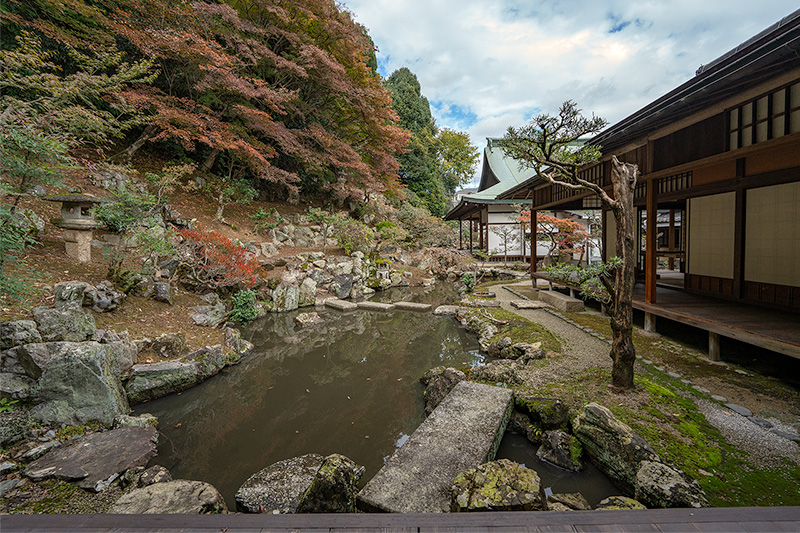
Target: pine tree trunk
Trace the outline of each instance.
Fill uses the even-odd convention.
[[[151,123],[150,125],[146,126],[139,138],[127,148],[124,150],[124,155],[128,162],[132,157],[156,131],[157,127]]]
[[[201,166],[201,170],[205,173],[210,172],[220,152],[220,148],[213,148],[212,150],[205,160]]]
[[[612,362],[612,387],[621,391],[633,390],[634,386],[635,349],[632,338],[632,327],[633,311],[632,302],[635,279],[635,259],[634,236],[635,215],[634,196],[635,182],[639,169],[634,165],[619,163],[614,158],[611,178],[615,200],[619,201],[619,206],[613,209],[614,216],[617,226],[617,254],[622,260],[622,265],[615,272],[614,292],[612,296],[611,323],[613,337],[611,353]]]

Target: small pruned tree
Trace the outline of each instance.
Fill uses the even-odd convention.
[[[509,247],[512,247],[520,241],[520,226],[516,224],[502,224],[504,225],[493,226],[490,231],[499,237],[504,252],[503,262],[504,267],[507,264],[508,252]]]
[[[604,268],[598,267],[591,278],[593,286],[607,293],[607,300],[610,306],[613,341],[610,355],[612,360],[612,385],[615,390],[624,391],[633,389],[635,353],[632,337],[632,298],[635,279],[634,230],[635,217],[634,192],[639,173],[637,165],[620,162],[612,156],[611,190],[579,177],[579,170],[585,165],[598,161],[601,155],[599,146],[581,143],[579,139],[598,133],[607,123],[600,117],[584,117],[575,102],[565,101],[556,115],[539,114],[522,128],[510,128],[504,137],[503,144],[508,153],[523,166],[533,169],[540,178],[569,189],[592,192],[613,212],[617,226],[616,238],[618,257]]]
[[[537,228],[536,235],[537,241],[546,241],[548,248],[547,257],[554,257],[564,253],[575,253],[584,251],[582,245],[588,237],[588,233],[585,227],[575,220],[568,218],[561,218],[541,213],[537,215]],[[520,220],[527,228],[530,224],[530,210],[521,212]]]

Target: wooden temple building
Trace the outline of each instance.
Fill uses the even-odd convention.
[[[710,356],[718,358],[720,335],[800,358],[800,9],[709,64],[701,66],[692,79],[596,136],[589,142],[602,146],[602,160],[581,170],[583,177],[610,189],[610,157],[615,154],[621,161],[638,164],[641,174],[635,193],[638,221],[638,275],[634,307],[645,312],[645,329],[655,330],[655,317],[664,317],[708,331]],[[500,199],[530,202],[532,212],[591,208],[600,205],[594,194],[560,187],[534,176],[500,194]],[[605,260],[615,255],[614,219],[610,212],[603,213],[603,255]]]

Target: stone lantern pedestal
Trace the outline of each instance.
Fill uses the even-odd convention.
[[[61,211],[62,217],[51,221],[55,226],[65,229],[64,236],[66,253],[80,263],[87,264],[91,263],[91,242],[93,238],[93,229],[99,227],[99,223],[94,218],[93,206],[102,201],[95,197],[83,194],[64,194],[46,197],[45,200],[62,203]]]

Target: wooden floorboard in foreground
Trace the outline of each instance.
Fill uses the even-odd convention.
[[[229,533],[294,531],[319,533],[326,532],[476,532],[492,533],[509,532],[684,532],[796,532],[800,531],[800,507],[748,508],[662,509],[639,511],[514,512],[454,514],[361,514],[337,515],[120,515],[0,515],[0,529],[3,533],[18,532],[117,532],[121,533],[168,532],[225,532]]]

